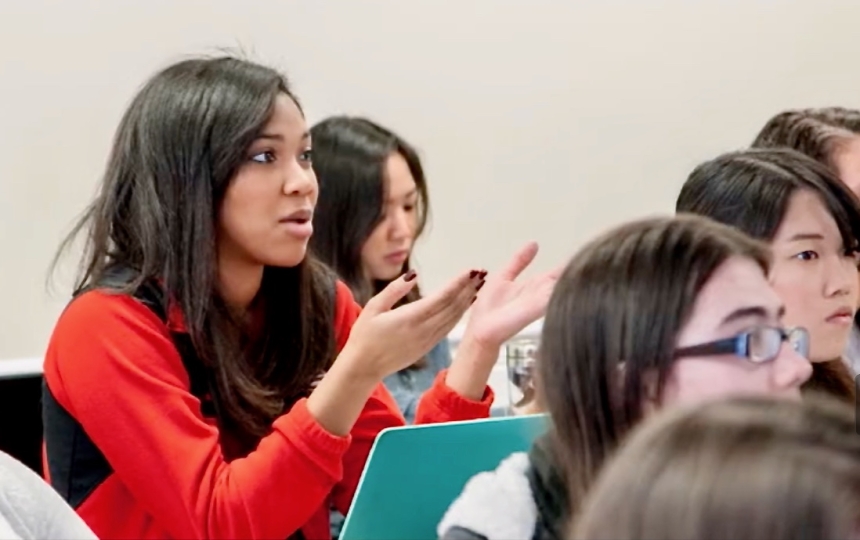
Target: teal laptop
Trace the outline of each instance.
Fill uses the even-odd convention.
[[[460,493],[468,480],[477,473],[495,469],[503,459],[514,452],[527,451],[536,437],[544,432],[548,421],[546,415],[529,415],[486,419],[482,420],[390,428],[381,432],[374,443],[341,532],[339,540],[431,540],[437,538],[436,528],[448,507]]]

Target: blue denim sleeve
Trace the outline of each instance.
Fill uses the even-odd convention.
[[[414,423],[417,405],[421,397],[432,385],[437,375],[451,364],[450,347],[447,338],[438,343],[426,356],[426,365],[420,368],[408,368],[388,376],[383,381],[386,387],[394,398],[401,412],[404,416],[408,424]]]

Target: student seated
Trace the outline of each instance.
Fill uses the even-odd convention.
[[[336,271],[340,279],[347,284],[359,304],[363,305],[401,275],[410,270],[412,249],[425,227],[429,211],[428,187],[420,159],[415,149],[401,137],[384,127],[365,118],[338,116],[323,120],[310,129],[314,150],[313,168],[319,183],[319,196],[313,218],[314,235],[310,239],[311,252]],[[414,422],[420,396],[430,388],[438,374],[449,367],[451,359],[448,341],[444,336],[426,355],[416,358],[403,369],[386,377],[383,382],[393,396],[408,423]],[[551,271],[533,279],[526,285],[548,299],[554,279]],[[463,340],[468,350],[470,340],[474,339],[473,329],[483,323],[487,313],[478,306],[473,312]],[[396,305],[404,305],[420,299],[422,295],[417,284]],[[518,256],[527,261],[536,255],[536,245],[531,244],[524,247]],[[537,313],[532,306],[530,312],[516,315],[519,320],[533,319]],[[496,338],[492,346],[501,347],[503,342]],[[511,331],[506,331],[502,338],[512,337]],[[486,287],[494,287],[492,277]]]
[[[817,109],[804,109],[784,111],[774,116],[766,123],[753,142],[753,147],[762,148],[775,148],[786,147],[800,152],[826,166],[860,198],[860,111],[839,107],[828,107]],[[856,317],[845,353],[845,358],[849,363],[855,375],[860,374],[860,317]]]
[[[581,508],[568,540],[639,540],[644,539],[689,540],[731,539],[744,540],[860,540],[860,440],[851,408],[841,403],[811,399],[799,403],[776,399],[742,398],[669,412],[649,421],[632,434],[615,457],[604,467]]]
[[[364,118],[337,116],[323,120],[310,129],[314,147],[313,168],[319,184],[319,194],[313,218],[314,233],[309,242],[312,253],[336,271],[340,279],[348,285],[357,302],[362,306],[400,276],[411,270],[412,249],[425,227],[429,211],[428,187],[420,159],[415,149],[401,137],[382,126]],[[424,355],[416,358],[404,368],[387,376],[383,382],[394,398],[407,423],[413,423],[421,396],[429,389],[439,374],[451,365],[451,354],[447,337],[443,337]],[[531,281],[532,291],[548,297],[555,280],[550,272]],[[481,325],[487,311],[479,309],[474,311],[464,338],[467,353],[475,325]],[[405,305],[423,298],[417,283],[396,305]],[[332,514],[332,536],[337,537],[344,518],[335,510]],[[534,319],[541,304],[536,304],[517,316],[521,320]],[[527,245],[518,256],[530,261],[536,254],[536,245]],[[497,339],[492,346],[501,347],[502,342]],[[511,337],[509,330],[501,338]],[[492,277],[487,287],[494,287]]]
[[[486,275],[478,269],[466,270],[431,296],[395,308],[417,283],[414,270],[396,279],[359,309],[349,289],[322,264],[306,255],[318,190],[312,164],[312,141],[302,110],[281,73],[247,61],[228,57],[184,60],[153,75],[132,101],[119,126],[99,194],[72,235],[86,230],[88,240],[75,296],[56,323],[45,358],[44,415],[48,478],[97,534],[104,538],[328,538],[330,504],[346,512],[373,442],[379,431],[405,422],[381,381],[429,353],[475,301],[470,338],[447,370],[440,372],[415,409],[416,423],[468,420],[488,416],[493,393],[485,384],[498,356],[498,344],[541,316],[556,276],[547,274],[543,288],[527,289],[514,280],[532,259],[522,253],[480,291]]]
[[[536,385],[553,425],[547,435],[539,439],[528,454],[513,454],[492,471],[473,476],[441,521],[437,533],[444,539],[528,540],[565,538],[571,510],[581,503],[601,465],[631,429],[654,410],[737,395],[773,395],[800,400],[800,387],[811,374],[806,329],[783,325],[784,305],[767,280],[771,260],[766,246],[728,226],[697,216],[644,219],[621,225],[592,240],[576,254],[565,269],[553,293],[543,325]]]
[[[400,275],[410,270],[412,249],[424,229],[429,211],[428,189],[421,162],[416,152],[408,142],[381,126],[363,118],[340,116],[326,119],[310,128],[315,150],[313,165],[319,184],[319,196],[314,216],[314,233],[310,242],[311,251],[322,261],[329,265],[350,288],[357,302],[362,305]],[[401,370],[386,377],[384,382],[407,422],[413,424],[418,401],[439,373],[451,364],[448,340],[444,336],[428,353]],[[399,303],[406,304],[422,297],[418,283]]]
[[[55,490],[29,468],[4,452],[0,452],[0,538],[12,540],[60,540],[95,539],[93,532]]]
[[[768,243],[774,255],[769,280],[786,305],[785,322],[791,326],[804,326],[810,333],[810,359],[813,363],[813,374],[805,389],[825,391],[852,404],[856,401],[854,377],[843,355],[847,347],[860,295],[858,264],[860,260],[860,204],[843,183],[827,168],[804,155],[786,148],[748,149],[724,154],[699,165],[690,175],[681,190],[676,203],[677,212],[700,214],[737,228],[745,233]]]

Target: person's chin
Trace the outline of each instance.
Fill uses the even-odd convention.
[[[393,265],[385,268],[381,268],[377,275],[375,279],[386,282],[395,280],[401,276],[404,272],[402,266],[393,266]]]
[[[844,355],[850,336],[850,328],[843,329],[833,329],[825,335],[811,337],[810,341],[813,343],[826,343],[828,346],[821,348],[813,346],[810,352],[810,362],[815,363],[828,361],[840,358]]]
[[[817,363],[822,363],[840,359],[844,356],[845,349],[828,348],[824,350],[812,350],[809,359],[810,363],[816,364]]]
[[[285,268],[295,267],[301,264],[304,260],[307,254],[307,249],[305,248],[286,250],[286,252],[278,254],[278,257],[273,257],[265,262],[266,266],[280,267]]]

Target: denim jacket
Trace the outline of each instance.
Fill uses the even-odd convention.
[[[408,424],[414,423],[417,405],[421,397],[432,385],[437,375],[443,370],[449,367],[451,363],[450,347],[447,339],[443,339],[426,356],[426,365],[417,369],[404,369],[387,377],[382,381],[396,401]]]

